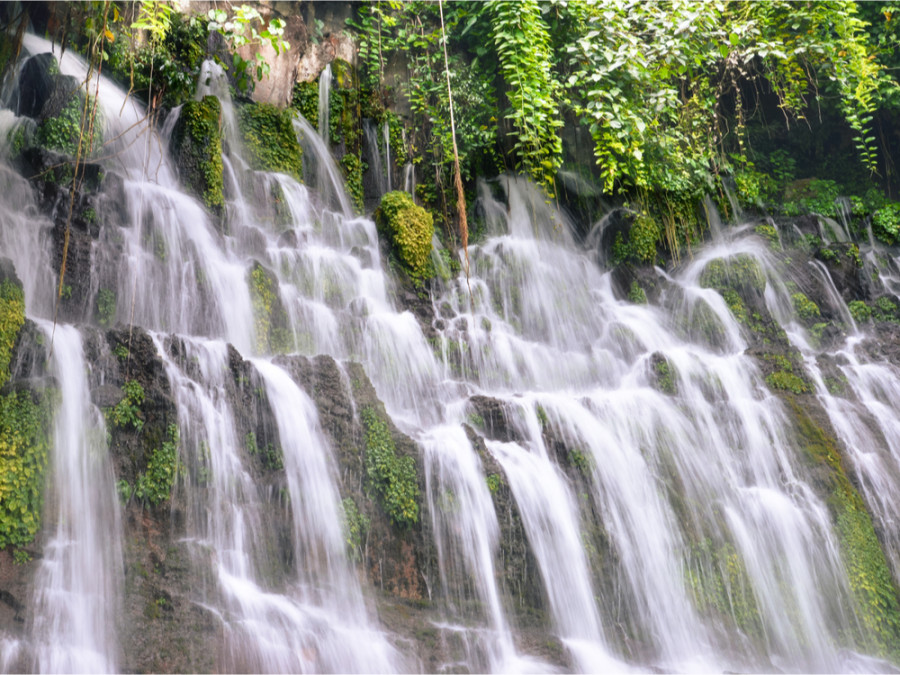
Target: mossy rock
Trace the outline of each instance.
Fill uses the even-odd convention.
[[[375,212],[375,219],[380,233],[387,238],[400,263],[415,285],[421,285],[423,281],[433,277],[434,271],[431,262],[432,238],[434,233],[433,216],[422,207],[416,205],[407,192],[395,191],[384,195],[379,206]]]
[[[279,284],[276,275],[255,260],[248,273],[248,281],[253,309],[256,332],[256,350],[260,353],[285,353],[293,350],[294,344],[288,316],[278,292]]]
[[[757,260],[751,256],[742,254],[736,256],[714,259],[707,264],[700,276],[699,282],[702,287],[715,289],[723,293],[731,290],[746,298],[749,295],[760,295],[764,292],[766,284],[765,276]]]
[[[302,153],[293,125],[293,121],[290,109],[282,110],[273,105],[264,103],[256,103],[242,106],[238,110],[238,122],[250,165],[257,170],[285,173],[301,183],[303,174]]]
[[[831,514],[855,604],[858,627],[854,635],[857,645],[893,659],[900,658],[900,591],[892,577],[888,563],[863,500],[848,476],[836,441],[816,420],[800,399],[787,397],[788,409],[793,419],[797,440],[811,469],[814,484],[825,498]]]
[[[203,201],[205,205],[217,214],[221,214],[224,207],[222,150],[221,107],[219,100],[213,96],[206,96],[200,101],[188,101],[183,107],[173,132],[173,152],[183,179]]]

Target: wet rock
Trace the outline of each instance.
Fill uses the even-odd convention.
[[[15,99],[10,107],[20,115],[36,118],[40,115],[52,92],[54,82],[51,67],[56,67],[56,59],[50,52],[33,56],[26,61],[21,72]]]
[[[521,442],[525,440],[512,425],[507,404],[499,399],[478,395],[469,398],[468,405],[470,411],[470,419],[484,434],[489,439],[504,442]]]

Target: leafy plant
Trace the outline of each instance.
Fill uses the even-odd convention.
[[[178,465],[177,451],[179,440],[179,431],[175,425],[169,425],[167,432],[167,437],[160,446],[152,451],[147,466],[146,472],[139,473],[135,482],[134,493],[135,497],[154,506],[158,505],[170,497],[177,473]]]
[[[109,410],[108,418],[115,427],[122,428],[130,427],[139,433],[142,429],[144,424],[140,411],[145,395],[143,388],[137,380],[129,380],[123,385],[124,395],[118,404]]]
[[[365,456],[365,464],[367,481],[378,497],[385,512],[394,524],[406,528],[418,522],[418,508],[419,490],[416,475],[415,461],[412,457],[398,456],[395,444],[385,423],[372,408],[365,408],[360,412],[365,430],[366,451]]]
[[[257,51],[253,61],[244,59],[235,51],[246,45],[261,47],[271,47],[276,55],[290,49],[290,44],[283,39],[285,24],[283,20],[275,18],[264,25],[261,15],[255,8],[243,4],[234,9],[234,13],[230,18],[224,10],[212,9],[208,12],[208,31],[220,32],[233,52],[234,75],[239,91],[248,92],[253,85],[254,80],[261,80],[269,74],[271,67],[261,49]]]

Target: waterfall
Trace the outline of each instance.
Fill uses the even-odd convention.
[[[415,201],[416,197],[416,185],[415,168],[412,162],[407,162],[404,167],[403,172],[403,190],[409,194]]]
[[[48,540],[44,547],[45,554],[35,578],[33,632],[35,647],[34,672],[115,672],[118,655],[115,618],[120,599],[123,566],[119,508],[112,469],[105,444],[105,428],[101,412],[91,405],[86,375],[87,365],[78,331],[72,326],[57,326],[53,342],[52,368],[61,388],[61,406],[56,416],[51,464],[55,507],[46,512]],[[41,327],[48,341],[53,333],[52,323],[41,321]]]
[[[330,92],[332,77],[331,63],[328,63],[320,74],[319,78],[318,99],[318,135],[326,144],[329,138]]]
[[[372,120],[367,118],[363,122],[364,140],[366,153],[369,160],[369,170],[374,179],[376,194],[379,198],[390,190],[390,167],[385,162],[378,136],[376,128]]]
[[[671,270],[643,270],[660,285],[652,306],[618,299],[615,279],[580,242],[566,213],[525,180],[506,176],[477,188],[484,235],[469,245],[470,278],[452,276],[444,251],[434,250],[442,279],[423,298],[399,287],[388,271],[373,220],[355,215],[327,143],[330,66],[319,79],[319,134],[299,116],[293,126],[304,149],[306,186],[285,175],[248,171],[234,143],[224,162],[229,206],[218,223],[180,183],[163,134],[150,127],[142,107],[104,77],[93,76],[113,157],[96,159],[108,174],[96,235],[89,242],[91,295],[105,290],[117,299],[111,320],[149,332],[181,433],[179,476],[171,522],[191,554],[191,602],[215,618],[220,670],[264,672],[385,672],[425,670],[457,671],[802,671],[891,670],[858,635],[866,623],[855,611],[854,576],[842,556],[840,535],[819,477],[793,433],[790,407],[772,393],[751,351],[748,329],[701,276],[714,260],[743,254],[759,265],[765,283],[759,298],[802,358],[821,406],[842,443],[895,575],[900,575],[900,370],[865,354],[864,327],[856,327],[825,266],[803,267],[849,330],[825,349],[797,317],[785,269],[748,225],[724,226],[711,214],[716,236]],[[0,634],[0,670],[31,659],[35,670],[112,672],[123,659],[115,617],[123,598],[121,526],[101,414],[90,402],[80,330],[58,324],[51,368],[63,394],[56,420],[52,481],[29,624],[19,637]],[[402,571],[429,588],[422,598],[384,590],[384,560],[352,560],[343,526],[348,475],[359,471],[358,490],[378,508],[364,462],[365,434],[354,396],[369,387],[420,465],[423,491],[417,528],[385,544],[403,551],[420,545],[424,565]],[[57,279],[47,241],[52,222],[38,213],[31,186],[3,162],[0,166],[0,246],[24,279],[27,311],[49,335]],[[300,371],[319,354],[339,361],[349,404],[324,404]],[[390,128],[364,121],[364,141],[379,196],[392,188]],[[262,269],[271,285],[266,297],[283,340],[265,353],[250,291],[252,273]],[[196,96],[215,95],[232,111],[220,70],[205,64]],[[87,66],[67,50],[59,69],[84,80]],[[351,430],[339,449],[322,421],[335,418]],[[28,35],[24,46],[33,53],[49,50],[50,42]],[[0,145],[20,120],[1,114]],[[267,209],[274,190],[284,209],[275,220]],[[435,313],[433,321],[421,323],[406,304]],[[406,165],[403,188],[415,193],[415,172]],[[847,385],[841,396],[828,389],[837,372]],[[503,534],[519,532],[518,549],[511,552]],[[351,470],[339,462],[340,451],[354,455]],[[247,430],[250,417],[268,436]],[[277,458],[261,469],[260,452]]]
[[[392,183],[392,166],[390,140],[390,127],[387,119],[383,122],[382,133],[382,137],[384,149],[385,174],[386,180],[386,191],[390,192],[393,190]]]

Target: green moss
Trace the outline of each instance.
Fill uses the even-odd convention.
[[[319,98],[318,83],[314,81],[308,82],[298,82],[293,86],[291,107],[299,111],[302,116],[309,122],[312,127],[318,129],[318,106]]]
[[[417,206],[407,192],[395,191],[384,195],[374,215],[380,232],[387,237],[403,268],[416,285],[421,285],[423,281],[432,277],[434,273],[431,263],[432,238],[434,231],[432,215],[421,207]]]
[[[179,431],[175,425],[169,425],[167,438],[159,446],[153,450],[148,461],[146,472],[138,474],[134,490],[134,496],[154,506],[158,505],[169,498],[175,481],[178,469],[177,449],[179,441]]]
[[[751,637],[763,635],[762,623],[750,580],[742,559],[730,543],[715,544],[707,538],[692,547],[689,565],[685,567],[685,582],[700,613],[718,618],[730,616],[738,628]]]
[[[889,296],[880,296],[874,303],[872,314],[875,321],[884,322],[892,322],[896,323],[900,322],[900,309],[894,301]]]
[[[402,528],[409,527],[418,522],[418,511],[419,488],[417,481],[415,460],[411,457],[399,456],[387,425],[372,408],[364,408],[361,412],[362,421],[365,428],[365,442],[366,446],[365,459],[366,477],[369,488],[375,492],[382,507],[387,515],[394,524]]]
[[[848,308],[853,319],[857,324],[868,322],[872,316],[872,310],[864,301],[854,300],[848,304]]]
[[[771,374],[766,377],[767,384],[774,390],[788,391],[797,394],[807,393],[810,389],[804,379],[791,372],[780,370]]]
[[[862,499],[844,471],[840,454],[834,442],[803,410],[796,402],[790,401],[799,438],[807,458],[819,467],[827,467],[827,477],[824,482],[827,493],[827,502],[834,521],[843,559],[847,572],[859,622],[856,639],[860,645],[892,658],[900,657],[900,604],[898,600],[898,590],[892,579],[889,567]]]
[[[632,303],[639,304],[647,304],[647,297],[644,289],[640,286],[636,280],[633,280],[629,289],[628,298]]]
[[[644,264],[653,264],[656,260],[658,252],[657,248],[662,238],[662,229],[655,219],[645,213],[640,213],[635,219],[630,228],[626,237],[618,232],[612,248],[613,260],[615,264],[627,263]]]
[[[821,316],[818,306],[803,293],[798,292],[791,295],[791,299],[795,310],[797,314],[804,322],[808,323]]]
[[[185,181],[202,200],[207,207],[220,214],[224,207],[221,116],[221,104],[215,96],[206,96],[200,101],[189,101],[184,104],[173,132],[173,147],[177,163]]]
[[[102,124],[98,107],[95,111],[94,97],[87,97],[87,114],[96,114],[92,132],[88,123],[84,127],[84,135],[82,140],[82,116],[84,112],[85,100],[84,94],[75,89],[70,95],[66,103],[56,115],[50,116],[41,121],[35,131],[34,141],[36,145],[72,156],[76,156],[81,141],[81,156],[86,157],[92,154],[94,149],[102,145]]]
[[[50,404],[47,396],[21,391],[0,396],[0,549],[10,545],[19,546],[29,543],[39,530],[43,503],[43,490],[50,440],[49,432],[51,416]]]
[[[287,353],[293,349],[293,336],[288,325],[287,317],[278,295],[278,280],[258,262],[254,262],[248,274],[248,282],[255,322],[256,350],[261,353]]]
[[[364,206],[363,193],[363,172],[367,167],[356,154],[347,153],[341,158],[340,162],[346,181],[347,190],[350,195],[353,202],[358,211],[362,211]]]
[[[269,470],[281,470],[283,467],[283,457],[281,449],[268,442],[263,448],[259,446],[254,432],[249,432],[245,440],[248,453],[253,457],[258,457],[264,467]]]
[[[656,387],[663,393],[673,395],[677,393],[677,385],[673,368],[668,361],[664,357],[654,362],[654,369],[656,377]]]
[[[98,292],[96,304],[96,312],[97,320],[100,326],[105,327],[111,326],[116,314],[116,296],[113,290],[102,288]]]
[[[355,502],[350,498],[344,498],[342,502],[342,523],[347,549],[351,560],[356,561],[360,560],[362,556],[363,544],[366,538],[370,524],[370,519],[364,514],[360,512]]]
[[[758,262],[751,256],[742,254],[726,258],[720,258],[710,261],[704,269],[700,276],[699,282],[702,287],[715,289],[721,292],[728,290],[733,290],[743,295],[750,293],[761,293],[765,290],[766,282],[765,276]]]
[[[491,495],[495,495],[499,490],[501,486],[502,480],[501,476],[497,474],[489,474],[486,478],[487,487]]]
[[[9,279],[4,279],[0,284],[0,388],[4,385],[10,376],[9,367],[13,349],[20,330],[25,320],[25,310],[24,293],[21,286]]]
[[[780,250],[781,246],[776,228],[772,225],[768,224],[760,224],[755,227],[755,232],[764,238],[768,243],[770,247],[776,250]]]
[[[302,182],[303,167],[302,162],[302,150],[297,139],[290,110],[281,110],[274,105],[263,103],[244,105],[238,109],[238,121],[250,164],[254,169],[282,173],[292,176],[297,182]]]

